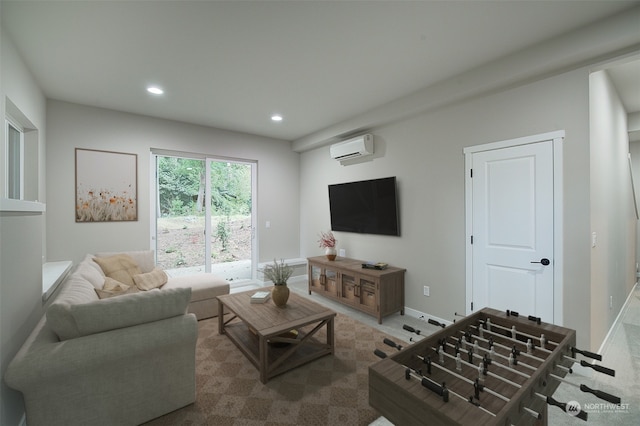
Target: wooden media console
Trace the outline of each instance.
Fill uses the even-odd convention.
[[[309,294],[314,292],[376,317],[381,325],[383,317],[398,312],[404,315],[404,277],[405,269],[389,266],[381,270],[363,268],[364,261],[341,257],[337,257],[333,262],[323,256],[308,258],[308,286]]]

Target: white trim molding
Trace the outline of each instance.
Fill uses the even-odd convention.
[[[37,201],[29,201],[6,198],[0,198],[0,212],[13,212],[36,213],[44,213],[46,210],[46,205]]]

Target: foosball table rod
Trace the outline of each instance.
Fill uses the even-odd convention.
[[[525,378],[530,378],[531,376],[519,371],[500,363],[493,361],[497,361],[493,358],[489,358],[492,364],[498,367],[519,375]],[[495,357],[500,357],[508,361],[508,358],[500,354],[494,353]],[[485,359],[481,355],[474,353],[474,356],[483,360]],[[488,353],[486,354],[491,354],[491,352],[485,348],[479,347],[484,351]],[[453,347],[452,343],[447,343],[447,346]],[[521,362],[520,365],[525,366],[529,366]],[[534,367],[534,371],[536,370]]]
[[[483,375],[487,375],[495,378],[511,385],[518,388],[522,386],[497,374],[490,372],[487,367],[482,364],[484,360],[480,355],[471,354],[475,356],[480,357],[481,361],[477,367],[472,363],[468,362],[461,358],[455,357],[447,353],[443,353],[449,358],[452,359],[457,363],[463,364],[475,369],[476,368],[478,369],[479,375],[480,380],[483,380]],[[431,347],[437,352],[439,352],[437,348]]]
[[[591,364],[583,360],[579,360],[573,357],[563,355],[564,358],[573,362],[579,363],[581,366],[593,369],[596,371],[606,374],[610,376],[615,376],[615,370],[596,364]],[[586,356],[601,360],[602,359],[601,355],[571,347],[572,354],[579,353]],[[544,360],[527,353],[520,351],[520,355],[541,361],[545,361]],[[523,342],[506,336],[501,336],[523,345],[527,345]],[[496,346],[509,350],[510,348],[504,345],[494,342]],[[522,363],[525,367],[533,368],[529,365]],[[480,327],[471,325],[472,328],[480,329]],[[465,332],[459,331],[463,334]],[[482,339],[480,336],[478,339]]]
[[[446,389],[448,394],[451,394],[464,401],[470,403],[482,411],[496,418],[496,414],[493,413],[479,404],[479,402],[474,402],[472,398],[468,398],[468,399],[464,397],[458,393],[450,389]],[[420,375],[413,372],[407,367],[405,375],[409,380],[409,375],[421,381],[424,387],[424,381],[427,380],[434,382],[430,379],[420,374]],[[537,415],[539,413],[532,412]]]
[[[496,417],[495,414],[481,406],[479,402],[474,402],[472,397],[466,398],[454,391],[447,388],[444,384],[440,385],[433,380],[425,376],[418,370],[413,370],[405,365],[405,377],[408,381],[412,378],[419,380],[424,387],[443,397],[444,402],[448,402],[448,398],[444,396],[449,394],[470,403],[491,416]],[[567,403],[558,402],[551,397],[536,392],[535,394],[549,405],[557,406],[567,413]],[[457,374],[443,367],[433,364],[436,367],[468,383],[473,384],[478,393],[478,383]],[[543,419],[541,414],[527,407],[521,407],[524,412],[539,420]],[[482,385],[481,389],[496,396],[504,401],[509,402],[509,399],[499,394],[495,393]],[[575,417],[586,421],[589,414],[581,410]],[[377,349],[373,352],[381,358],[386,358],[386,353]],[[431,364],[430,360],[417,354],[416,357],[420,359],[425,363]]]
[[[498,367],[519,375],[526,378],[530,378],[530,375],[528,375],[512,368],[497,362],[493,362],[496,360],[493,358],[487,357],[487,359],[479,354],[475,352],[471,352],[471,355],[476,358],[478,358],[484,363],[494,365]],[[501,357],[505,359],[509,359],[502,355],[494,353],[497,357]],[[490,350],[489,352],[486,348],[479,347],[488,353],[484,355],[490,354]],[[466,364],[475,367],[469,360],[469,362],[465,361]],[[451,343],[447,343],[447,346],[455,348]],[[445,352],[444,352],[447,356],[452,357],[452,356]]]
[[[477,379],[475,382],[463,376],[456,373],[445,367],[440,366],[437,364],[433,364],[427,359],[419,355],[414,355],[419,359],[426,363],[428,363],[445,372],[457,378],[474,386],[475,393],[477,394],[475,396],[477,400],[479,391],[484,391],[508,403],[510,399],[490,389],[485,386],[480,384]],[[521,407],[526,413],[539,420],[542,419],[542,415],[535,411],[526,407]],[[468,401],[473,403],[473,399],[471,396]],[[519,387],[521,385],[516,385]]]
[[[511,329],[491,322],[489,318],[483,322],[482,320],[478,321],[488,327],[494,326],[512,334],[512,337],[500,334],[497,335],[505,337],[525,345],[525,343],[516,338],[516,333],[526,337],[537,340],[538,339],[543,340],[548,343],[558,346],[558,343],[544,339],[544,334],[542,334],[540,338],[521,331],[517,331],[515,325],[511,327]],[[575,347],[570,347],[570,351],[572,352],[572,357],[575,358],[576,352],[586,357],[601,361],[602,361],[602,355],[589,351],[579,349]],[[538,349],[549,353],[551,353],[551,351],[539,346]],[[613,370],[604,368],[609,371],[600,371],[604,373],[611,375],[609,372]],[[484,330],[489,332],[490,330]],[[577,359],[575,362],[579,362]]]
[[[436,363],[431,363],[431,365],[463,381],[472,385],[477,389],[484,391],[506,402],[510,402],[510,399],[504,396],[499,393],[492,390],[483,385],[480,385],[478,381],[474,382],[474,381],[466,377],[456,373],[445,367],[441,366]],[[424,362],[425,358],[419,355],[415,355],[416,357]]]
[[[550,373],[549,376],[561,382],[566,383],[575,387],[586,393],[590,393],[601,399],[614,404],[621,404],[621,398],[607,393],[596,389],[592,389],[587,386],[583,384],[577,384],[563,378],[554,374]]]
[[[535,360],[540,362],[544,362],[544,360],[529,354],[523,353],[522,351],[516,350],[512,347],[507,346],[491,340],[485,339],[482,337],[473,334],[473,337],[490,345],[494,345],[503,349],[508,350],[514,353],[514,358],[517,354],[519,356],[521,355]],[[520,362],[524,367],[535,371],[537,368],[528,364]],[[505,356],[500,354],[495,354],[508,360],[509,358]],[[488,349],[480,347],[480,348],[486,351],[490,351]],[[463,330],[458,331],[464,335],[465,333]],[[468,341],[467,344],[471,344]],[[475,327],[474,325],[470,327]]]
[[[431,318],[426,319],[424,315],[423,315],[418,318],[421,319],[425,320],[430,324],[438,327],[445,328],[446,326],[446,325],[438,321]]]
[[[498,333],[488,330],[484,330],[480,326],[470,325],[471,329],[472,328],[478,329],[479,334],[482,329],[484,333],[488,333],[499,337],[504,338],[514,342],[525,346],[529,351],[529,343],[532,345],[534,344],[532,342],[527,343],[519,340],[515,338]],[[535,356],[531,354],[525,352],[521,352],[522,355],[540,361],[544,362],[544,359]],[[531,346],[531,349],[535,348],[537,350],[550,354],[553,352],[547,349],[540,346],[535,347]],[[508,349],[512,349],[502,345],[499,345]]]
[[[420,370],[415,370],[403,365],[405,368],[405,379],[409,380],[412,378],[419,380],[424,387],[443,397],[443,402],[448,402],[448,395],[453,395],[458,398],[473,405],[484,412],[496,418],[495,414],[481,406],[477,403],[473,402],[472,398],[467,399],[453,390],[446,388],[445,382],[441,385],[430,378],[423,375]],[[387,355],[382,351],[376,349],[374,352],[378,356],[385,359]]]
[[[576,387],[583,392],[592,394],[603,400],[616,404],[620,404],[620,398],[597,389],[592,389],[586,385],[574,383],[559,376],[550,373],[549,376],[557,380]],[[501,376],[492,373],[485,368],[482,371],[480,366],[478,366],[479,378],[481,373],[494,377],[504,382],[520,388],[521,386]],[[503,365],[497,362],[491,364],[519,374],[527,378],[531,377],[531,376]],[[455,359],[457,364],[458,360],[463,364],[475,368],[475,365],[461,359],[460,360],[447,353],[443,353],[449,358]],[[557,364],[556,367],[569,372],[572,373],[572,369]],[[484,358],[477,354],[473,354],[484,362],[485,362]],[[438,354],[438,348],[433,348]],[[447,346],[452,346],[450,342]]]
[[[559,345],[559,343],[549,340],[542,333],[541,336],[536,336],[517,330],[515,324],[510,328],[491,322],[490,317],[485,320],[478,319],[479,323],[485,326],[485,331],[491,331],[491,327],[495,327],[511,334],[511,336],[500,334],[501,336],[506,337],[510,337],[517,340],[517,335],[520,334],[520,335],[538,341],[544,342],[540,345],[544,347],[544,343],[548,343],[557,346]]]
[[[421,330],[415,328],[406,324],[404,324],[403,327],[403,329],[410,332],[410,333],[414,333],[420,337],[420,340],[425,337],[421,335]],[[413,337],[410,337],[409,340],[412,343],[416,342],[415,341]]]
[[[545,401],[548,405],[552,405],[557,407],[568,413],[567,409],[572,410],[571,406],[566,403],[559,402],[554,399],[550,396],[546,396],[537,392],[534,394]],[[581,410],[574,416],[582,420],[587,421],[588,417],[588,413],[582,410]]]
[[[615,370],[600,365],[594,364],[590,364],[587,362],[583,360],[579,360],[575,358],[567,356],[568,355],[563,355],[564,358],[573,362],[579,363],[582,367],[586,367],[610,376],[615,377]]]

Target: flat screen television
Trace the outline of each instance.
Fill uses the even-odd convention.
[[[331,222],[331,229],[335,231],[400,236],[397,202],[396,177],[391,177],[328,185]]]

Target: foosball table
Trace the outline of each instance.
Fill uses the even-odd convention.
[[[614,377],[614,370],[575,357],[580,356],[601,361],[601,355],[576,348],[576,334],[574,330],[542,322],[539,318],[522,316],[512,311],[504,312],[486,308],[448,326],[429,320],[433,324],[439,325],[443,329],[404,348],[391,340],[384,338],[384,343],[398,350],[391,355],[379,350],[374,351],[382,360],[369,367],[369,403],[395,425],[503,425],[547,424],[547,405],[557,406],[578,419],[587,420],[587,414],[576,404],[555,401],[552,396],[561,382],[566,382],[613,404],[620,404],[620,398],[610,394],[568,381],[565,377],[574,363]],[[404,329],[419,335],[420,331],[405,325]]]

